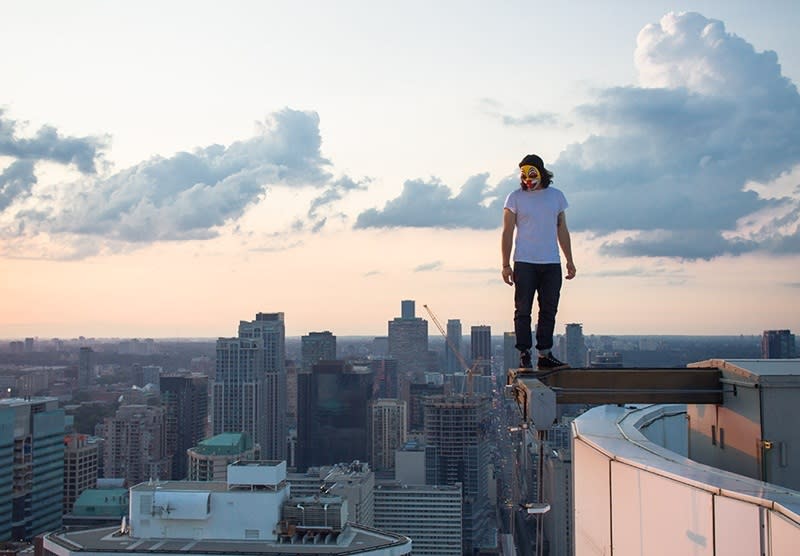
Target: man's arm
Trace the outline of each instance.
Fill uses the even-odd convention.
[[[565,214],[563,211],[558,214],[557,221],[557,235],[558,241],[566,259],[566,271],[567,269],[566,279],[571,279],[575,277],[576,273],[576,268],[574,264],[571,248],[571,239],[566,220]]]
[[[504,208],[503,227],[501,239],[502,271],[502,277],[505,283],[513,286],[513,270],[510,264],[510,260],[512,248],[514,231],[516,224],[516,214],[508,208]]]

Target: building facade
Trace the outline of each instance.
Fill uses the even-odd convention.
[[[565,339],[566,351],[565,355],[566,361],[571,367],[576,368],[587,367],[587,350],[583,334],[582,324],[578,323],[568,323],[566,327]]]
[[[371,451],[369,461],[373,469],[377,471],[393,470],[395,466],[395,451],[405,443],[408,426],[408,418],[407,405],[405,401],[394,399],[378,399],[371,403],[370,425]]]
[[[429,360],[428,347],[428,324],[426,320],[415,316],[415,302],[411,300],[402,300],[401,305],[401,316],[388,322],[388,345],[389,355],[397,361],[399,397],[408,401],[408,385],[412,377],[421,377],[428,367]]]
[[[302,471],[312,466],[332,465],[341,462],[358,460],[368,461],[370,454],[370,441],[368,431],[369,406],[372,399],[373,377],[369,364],[358,365],[350,362],[333,360],[320,362],[314,365],[310,374],[299,376],[299,392],[302,397],[298,402],[297,469]]]
[[[462,342],[463,334],[461,321],[458,319],[448,319],[446,327],[447,341],[447,345],[445,348],[445,372],[450,374],[464,371],[458,355],[462,355]]]
[[[98,463],[100,456],[100,445],[93,438],[83,434],[71,434],[64,437],[64,481],[63,514],[71,513],[74,504],[83,491],[96,487],[98,476]]]
[[[247,432],[261,447],[263,457],[272,460],[282,460],[286,458],[287,444],[287,388],[285,364],[285,329],[283,313],[257,313],[255,321],[240,321],[238,338],[220,338],[217,342],[217,363],[215,380],[213,386],[213,434],[228,432]]]
[[[375,527],[405,535],[413,540],[413,554],[421,556],[462,556],[461,524],[462,518],[462,495],[460,486],[437,486],[411,485],[395,482],[380,482],[375,486]]]
[[[5,461],[0,469],[2,489],[0,493],[0,504],[8,508],[8,491],[2,492],[11,485],[11,510],[0,519],[0,534],[6,536],[6,540],[30,540],[37,534],[61,527],[63,503],[65,413],[58,406],[58,399],[49,397],[27,399],[13,398],[0,400],[0,422],[7,423],[10,418],[13,424],[11,429],[12,461],[8,462],[9,429],[0,425],[5,437],[0,443],[0,458],[5,452]]]
[[[491,397],[480,395],[429,396],[424,402],[425,419],[424,438],[427,444],[436,454],[425,463],[431,467],[426,472],[426,479],[438,485],[462,485],[463,493],[462,516],[463,548],[466,553],[492,544],[494,540],[487,538],[491,531],[489,525],[490,511],[488,487],[488,471],[490,452],[490,436]]]
[[[104,477],[124,479],[127,484],[131,485],[152,479],[162,479],[170,476],[170,461],[166,452],[164,408],[160,407],[134,404],[121,406],[113,417],[104,419],[103,435],[106,440],[104,444]]]
[[[324,360],[336,360],[336,336],[329,331],[322,332],[310,332],[306,335],[301,337],[301,357],[302,371],[306,372],[310,372],[312,366],[317,363]]]
[[[762,335],[762,357],[766,359],[778,359],[793,358],[797,357],[796,338],[789,329],[784,330],[765,330]]]
[[[491,327],[485,325],[471,326],[471,360],[474,371],[478,374],[486,376],[491,375],[491,362],[492,356],[491,333]]]
[[[160,376],[160,390],[162,405],[165,411],[165,438],[167,455],[171,461],[171,480],[182,480],[188,477],[187,451],[207,437],[209,404],[208,387],[208,377],[199,373],[171,373]]]

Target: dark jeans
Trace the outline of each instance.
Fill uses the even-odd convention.
[[[535,293],[537,297],[539,310],[536,331],[536,350],[550,350],[553,345],[553,337],[562,281],[562,272],[560,263],[546,264],[538,264],[519,262],[515,262],[514,269],[515,297],[515,307],[514,320],[516,340],[516,348],[521,351],[528,350],[532,347],[531,318],[532,309]]]

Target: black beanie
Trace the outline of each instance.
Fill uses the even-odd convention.
[[[527,154],[522,160],[519,164],[519,168],[526,165],[531,165],[537,167],[541,174],[545,170],[543,161],[538,155],[532,154]]]

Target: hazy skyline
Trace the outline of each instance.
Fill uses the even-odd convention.
[[[765,329],[800,329],[800,123],[798,11],[791,1],[613,2],[609,3],[481,2],[242,2],[224,6],[208,2],[65,3],[2,2],[0,75],[0,337],[213,337],[234,335],[237,323],[262,312],[285,312],[288,336],[326,329],[337,335],[385,335],[387,321],[400,314],[400,299],[416,299],[418,317],[428,318],[422,306],[429,303],[441,322],[457,317],[465,326],[488,324],[496,335],[512,328],[512,290],[501,281],[499,243],[503,200],[517,186],[516,163],[530,151],[541,154],[570,203],[567,215],[579,275],[564,286],[556,333],[568,322],[582,322],[586,334],[758,334]]]

